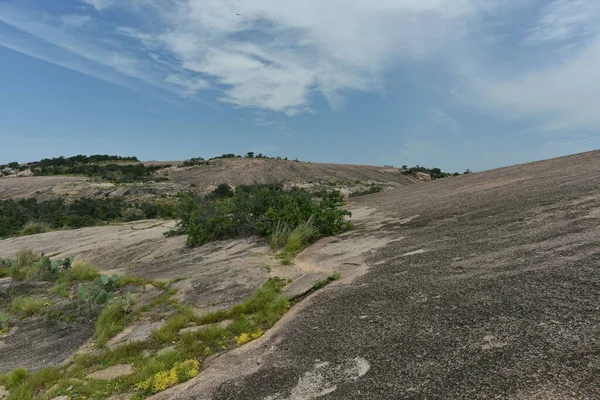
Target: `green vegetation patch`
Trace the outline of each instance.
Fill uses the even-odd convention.
[[[103,222],[130,221],[151,218],[173,218],[175,214],[175,205],[167,201],[153,202],[127,203],[122,198],[107,198],[97,199],[85,198],[68,202],[63,199],[46,200],[40,201],[34,198],[18,200],[0,200],[0,238],[21,235],[25,235],[46,232],[50,230],[68,228],[79,228],[87,226],[93,226]]]
[[[106,155],[94,155],[90,156],[80,155],[68,157],[47,158],[42,160],[21,165],[17,163],[16,168],[21,169],[29,168],[35,176],[66,175],[82,175],[114,182],[125,183],[145,181],[151,181],[164,180],[167,178],[156,177],[154,172],[171,165],[164,165],[146,166],[140,162],[136,157],[126,157]]]
[[[56,368],[47,368],[32,373],[19,369],[0,376],[0,385],[4,385],[10,392],[10,399],[51,398],[65,394],[70,398],[106,398],[115,394],[136,391],[134,398],[141,399],[197,376],[202,361],[212,354],[242,345],[259,337],[288,311],[290,305],[280,292],[285,282],[273,278],[245,301],[231,308],[201,316],[196,316],[190,307],[175,304],[177,310],[160,329],[154,332],[149,340],[122,345],[114,349],[105,349],[92,353],[78,355],[66,365]],[[113,326],[119,329],[124,313],[116,302],[105,307],[97,322],[96,340]],[[86,378],[88,374],[118,364],[131,364],[134,370],[133,374],[106,381]],[[196,331],[182,332],[180,330],[193,324],[197,326],[207,325]]]
[[[221,185],[212,193],[203,198],[191,193],[181,194],[176,211],[178,222],[177,228],[167,234],[188,234],[188,245],[193,246],[211,241],[253,234],[266,237],[278,236],[271,241],[280,245],[287,242],[291,233],[298,227],[304,229],[310,226],[311,237],[316,238],[338,234],[351,227],[346,218],[352,213],[341,208],[344,204],[343,196],[338,191],[332,190],[312,194],[301,188],[284,189],[283,185],[242,185],[233,190],[226,185]],[[307,238],[302,237],[301,242]]]

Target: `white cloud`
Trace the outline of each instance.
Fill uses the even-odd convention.
[[[196,79],[189,79],[184,76],[173,74],[169,74],[165,80],[166,82],[174,84],[183,87],[185,90],[183,94],[187,97],[194,96],[199,90],[210,89],[210,84],[206,81],[202,79],[194,78]]]
[[[78,0],[93,7],[94,8],[99,12],[100,12],[108,8],[113,5],[113,0]]]
[[[533,0],[308,0],[296,1],[262,0],[70,0],[87,3],[101,13],[93,17],[74,15],[54,15],[49,11],[27,10],[18,5],[18,0],[9,0],[0,6],[0,21],[60,48],[60,57],[46,49],[12,43],[10,37],[2,37],[4,45],[74,69],[115,81],[135,81],[201,101],[209,96],[231,105],[290,115],[313,112],[323,98],[334,108],[341,107],[350,93],[358,91],[387,91],[389,75],[397,76],[410,69],[416,76],[432,66],[445,69],[447,82],[438,88],[440,95],[463,100],[462,105],[474,106],[504,118],[515,118],[534,123],[548,129],[597,128],[600,124],[600,114],[594,109],[600,98],[600,3],[595,0],[554,0],[542,5]],[[521,6],[531,14],[520,19],[518,28],[511,25]],[[440,122],[446,117],[434,110],[429,113]],[[503,55],[500,64],[487,56],[498,53]],[[130,26],[117,26],[117,21],[136,21]],[[446,123],[459,129],[461,124],[445,119]],[[109,19],[115,13],[121,13],[123,18]],[[437,107],[434,98],[430,107]]]
[[[469,15],[473,10],[472,1],[430,0],[383,0],[375,3],[364,0],[323,2],[318,0],[309,0],[301,2],[284,2],[272,0],[187,1],[177,1],[175,8],[162,8],[160,3],[151,1],[164,26],[161,32],[123,27],[121,31],[139,39],[154,52],[158,51],[173,57],[185,69],[197,73],[199,78],[213,80],[223,88],[219,100],[240,106],[276,111],[292,115],[310,110],[313,93],[321,93],[333,107],[341,105],[345,92],[356,90],[379,90],[383,85],[380,81],[380,74],[388,68],[394,60],[417,59],[431,56],[442,50],[449,39],[461,33],[451,28],[456,19]]]
[[[92,20],[91,16],[85,15],[74,14],[70,15],[63,15],[61,18],[65,27],[80,27],[85,25],[91,22]]]

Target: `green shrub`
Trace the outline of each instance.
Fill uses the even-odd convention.
[[[101,222],[129,220],[130,221],[148,218],[175,218],[175,204],[169,201],[141,202],[134,204],[126,204],[122,198],[80,199],[71,202],[67,202],[63,199],[43,200],[39,201],[34,198],[18,200],[0,200],[0,238],[19,235],[38,233],[53,229],[72,228],[78,228],[88,226],[93,226]]]
[[[190,193],[180,195],[176,213],[178,221],[177,229],[166,234],[188,233],[188,245],[192,246],[216,240],[253,234],[269,237],[276,233],[273,239],[278,245],[284,241],[286,227],[298,227],[311,218],[316,237],[339,234],[351,226],[345,218],[352,213],[341,208],[344,204],[343,196],[338,191],[321,191],[317,199],[304,189],[294,188],[285,191],[282,185],[240,185],[231,196],[221,197],[214,194],[202,198]]]

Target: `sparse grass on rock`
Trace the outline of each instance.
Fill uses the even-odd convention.
[[[10,308],[12,312],[18,315],[23,318],[30,317],[36,315],[40,313],[43,307],[50,304],[45,302],[43,299],[35,297],[16,297],[12,300]]]
[[[227,310],[218,311],[198,317],[190,307],[179,305],[170,300],[168,285],[164,288],[166,295],[151,304],[150,308],[167,302],[177,309],[160,329],[154,331],[148,340],[121,345],[113,349],[104,348],[95,352],[78,355],[65,365],[58,368],[46,368],[31,374],[21,369],[0,376],[0,384],[10,390],[10,400],[54,397],[64,395],[74,398],[106,398],[112,395],[136,390],[135,398],[140,399],[185,381],[197,375],[201,363],[211,354],[242,345],[259,337],[288,311],[290,305],[280,292],[285,282],[278,279],[271,279],[260,289],[243,302]],[[123,326],[127,317],[115,303],[104,308],[96,324],[96,340],[104,342]],[[129,364],[133,366],[133,374],[106,381],[86,378],[91,373],[117,364]],[[202,330],[181,333],[181,329],[192,324],[199,326],[206,325]],[[132,318],[139,318],[144,311],[138,311]],[[168,344],[171,350],[161,351]]]

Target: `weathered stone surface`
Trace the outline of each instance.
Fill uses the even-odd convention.
[[[218,323],[208,324],[197,326],[192,326],[184,328],[179,331],[180,334],[185,333],[193,332],[197,332],[213,327],[220,327],[224,328],[232,322],[234,322],[231,320],[225,320]]]
[[[312,289],[315,284],[320,281],[327,279],[331,272],[314,272],[303,276],[295,280],[289,284],[283,289],[282,294],[288,299],[293,299],[301,296],[305,294]]]
[[[102,370],[100,370],[88,375],[87,378],[95,379],[100,380],[112,380],[122,376],[128,375],[132,374],[134,370],[132,365],[128,364],[119,364],[107,368]]]
[[[148,339],[152,331],[159,329],[166,322],[163,320],[156,322],[144,322],[127,327],[127,328],[112,339],[111,339],[107,345],[108,348],[113,349],[118,346],[131,343],[140,341],[144,341]]]
[[[150,304],[154,300],[161,296],[165,293],[162,289],[157,288],[150,284],[146,284],[142,292],[134,295],[136,309]]]

